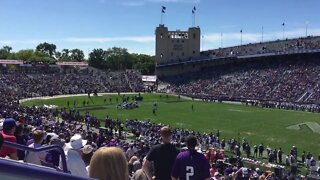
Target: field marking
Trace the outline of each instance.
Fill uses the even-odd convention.
[[[248,113],[252,113],[252,111],[249,111],[237,109],[227,109],[228,111],[239,112]]]
[[[69,95],[62,95],[46,96],[30,98],[20,99],[19,102],[24,102],[32,100],[45,100],[61,98],[69,97],[86,96],[89,94],[71,94]],[[116,95],[119,93],[98,93],[98,96],[105,95]],[[120,96],[121,95],[126,94],[139,94],[136,92],[121,92]],[[149,94],[147,93],[140,93],[143,94]]]
[[[296,130],[300,130],[302,125],[306,125],[313,133],[317,133],[320,134],[320,125],[316,122],[303,122],[305,123],[301,123],[299,124],[293,125],[286,127],[287,129]]]

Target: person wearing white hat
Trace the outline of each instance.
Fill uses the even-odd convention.
[[[80,134],[76,134],[72,137],[71,138],[69,143],[66,143],[66,147],[68,148],[64,148],[68,151],[65,151],[66,157],[67,167],[69,171],[70,171],[72,175],[75,175],[84,177],[88,177],[86,166],[81,156],[81,148],[87,144],[87,140],[83,140]],[[60,160],[60,168],[62,168],[62,164]]]

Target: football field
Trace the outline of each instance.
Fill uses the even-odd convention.
[[[249,142],[252,148],[254,144],[258,145],[261,143],[272,148],[272,149],[281,147],[287,154],[294,144],[298,149],[299,157],[303,151],[311,152],[315,158],[320,154],[320,114],[297,111],[293,111],[274,109],[266,109],[242,105],[206,102],[188,100],[172,96],[166,97],[166,95],[152,94],[141,94],[143,101],[139,102],[139,108],[133,109],[127,109],[115,108],[122,100],[122,93],[120,96],[116,95],[106,95],[88,98],[88,96],[80,96],[26,101],[22,104],[29,106],[36,105],[56,105],[60,108],[65,106],[66,108],[69,100],[69,108],[74,108],[79,109],[82,114],[88,111],[102,120],[108,115],[114,119],[118,118],[122,120],[129,119],[134,119],[149,120],[158,123],[168,124],[175,127],[204,132],[215,132],[220,131],[220,136],[227,140],[231,138],[238,139],[246,138]],[[156,114],[153,114],[154,103],[157,103],[157,109]],[[87,103],[83,107],[83,101]],[[193,104],[194,110],[191,109]],[[132,95],[128,95],[131,99]]]

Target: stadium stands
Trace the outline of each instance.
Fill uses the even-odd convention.
[[[55,143],[64,148],[67,158],[72,156],[66,152],[70,151],[69,144],[73,143],[75,134],[80,134],[81,139],[90,147],[76,150],[74,154],[82,164],[90,168],[90,159],[97,148],[116,146],[122,148],[129,163],[129,177],[136,177],[138,172],[141,177],[146,175],[140,170],[144,159],[153,146],[160,143],[159,129],[165,125],[136,120],[126,120],[124,123],[107,118],[105,127],[106,132],[97,132],[100,125],[98,119],[89,113],[81,116],[78,110],[56,109],[51,109],[44,107],[26,107],[19,105],[19,99],[32,97],[71,94],[103,92],[139,92],[144,90],[141,75],[138,71],[130,70],[123,72],[102,72],[92,68],[78,69],[70,68],[62,70],[58,68],[40,68],[24,67],[13,69],[6,67],[0,67],[0,119],[13,118],[22,129],[19,133],[15,134],[15,142],[24,146],[22,154],[29,150],[38,151],[25,146],[33,144],[34,139],[30,136],[34,130],[43,131],[46,135],[42,143],[46,148]],[[163,83],[159,86],[163,91],[186,95],[192,97],[213,100],[231,100],[240,101],[244,103],[276,108],[287,108],[295,110],[306,110],[314,112],[320,112],[320,83],[320,61],[316,59],[271,58],[271,57],[256,61],[246,61],[205,68],[200,72],[184,74],[177,77],[170,77],[162,79]],[[172,142],[180,151],[185,149],[185,138],[189,135],[195,135],[199,143],[199,151],[205,154],[212,166],[211,170],[211,176],[219,180],[222,176],[236,178],[244,175],[275,176],[288,178],[296,175],[287,169],[276,175],[272,173],[266,173],[247,165],[259,163],[252,160],[251,150],[255,148],[245,141],[241,142],[235,139],[224,140],[219,137],[219,133],[210,133],[206,134],[184,129],[172,129]],[[82,179],[74,174],[61,173],[61,167],[65,171],[63,158],[59,159],[61,152],[46,149],[46,157],[41,167],[10,160],[0,159],[0,178],[9,179],[40,179],[45,176],[54,179]],[[226,57],[230,55],[245,56],[273,53],[286,53],[290,51],[306,51],[319,49],[319,38],[317,37],[241,46],[203,52],[204,56],[211,57]],[[258,164],[269,168],[283,168],[277,164],[282,151],[268,148],[266,153],[262,154],[270,161],[268,165]],[[287,157],[281,157],[288,167],[294,167],[297,161],[297,149],[293,148]],[[223,151],[228,151],[236,156],[240,154],[240,150],[249,157],[244,159],[239,158],[227,160]],[[125,126],[128,131],[136,136],[135,140],[126,140],[121,132]],[[307,154],[307,167],[314,167],[312,154]],[[118,134],[114,133],[113,129],[119,129]],[[23,157],[18,156],[20,161],[25,161]],[[202,147],[210,147],[204,152]],[[5,141],[4,146],[11,144]]]
[[[100,92],[130,92],[134,90],[131,87],[133,87],[138,90],[141,90],[142,84],[141,76],[139,72],[133,70],[125,72],[99,72],[88,71],[90,72],[79,71],[72,73],[62,73],[55,71],[52,72],[51,68],[45,71],[36,71],[36,73],[34,69],[27,68],[27,69],[9,72],[7,70],[3,70],[0,77],[0,83],[1,87],[11,91],[12,90],[16,92],[18,97],[22,98],[43,96],[47,96],[67,94],[72,94]],[[130,77],[132,79],[127,79],[126,77]]]
[[[163,80],[167,85],[168,81],[170,85],[161,90],[195,97],[202,98],[244,101],[251,100],[256,100],[265,102],[269,101],[270,102],[305,104],[311,108],[316,108],[319,112],[319,84],[320,80],[318,73],[320,70],[320,61],[307,59],[299,60],[286,59],[284,58],[280,60],[274,60],[270,59],[263,61],[244,62],[231,65],[220,66],[204,69],[200,72],[185,74],[178,77],[168,78]]]
[[[262,54],[279,53],[283,53],[296,51],[311,50],[319,50],[320,48],[319,41],[320,43],[320,37],[306,37],[308,38],[289,39],[282,41],[284,40],[270,41],[270,42],[247,44],[247,45],[231,47],[223,48],[213,50],[209,50],[201,53],[205,56],[216,57],[223,57],[242,56],[255,55]]]

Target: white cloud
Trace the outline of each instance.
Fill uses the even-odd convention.
[[[101,45],[105,46],[105,45],[109,46],[121,44],[124,47],[129,46],[134,46],[140,49],[140,47],[145,47],[145,52],[152,53],[154,48],[155,38],[153,35],[147,36],[130,36],[108,37],[71,37],[55,39],[45,39],[23,40],[12,40],[8,39],[0,40],[0,46],[5,45],[15,46],[19,46],[23,48],[28,47],[33,47],[38,44],[44,42],[48,42],[58,44],[61,46],[86,46],[97,47]],[[220,47],[221,41],[221,32],[217,33],[208,33],[203,35],[204,37],[202,44],[203,44],[203,49],[212,49]],[[241,37],[240,32],[231,32],[223,34],[223,46],[225,47],[239,45]],[[261,32],[254,32],[252,33],[243,31],[242,38],[243,44],[261,42]],[[305,37],[305,28],[299,28],[297,29],[287,30],[285,33],[285,37],[290,38]],[[270,41],[280,39],[284,36],[282,31],[276,31],[274,32],[264,32],[264,41]],[[308,31],[308,35],[316,36],[320,34],[320,28],[309,28]],[[136,49],[132,50],[136,52]]]
[[[126,42],[145,43],[150,43],[155,42],[155,37],[153,36],[127,36],[123,37],[101,37],[97,38],[87,37],[84,38],[80,37],[72,37],[57,39],[45,39],[39,40],[41,39],[35,40],[0,40],[0,44],[10,45],[19,44],[37,44],[43,42],[47,42],[58,43],[56,42],[63,43],[99,43],[118,42]]]
[[[237,27],[234,25],[220,25],[222,26],[218,26],[218,28],[223,29],[231,29]]]
[[[117,42],[124,41],[129,42],[146,43],[153,42],[155,41],[155,37],[153,36],[134,36],[130,37],[111,37],[93,38],[68,38],[59,40],[59,41],[66,42],[86,43],[100,43],[113,42]]]
[[[261,40],[261,34],[255,33],[243,33],[242,36],[242,40],[245,41],[255,42],[259,42],[259,37]],[[241,35],[239,31],[239,33],[235,33],[231,32],[233,33],[224,33],[222,36],[223,40],[227,41],[232,40],[232,41],[236,41],[241,39]],[[204,35],[204,40],[209,42],[213,42],[218,41],[220,42],[221,38],[221,33],[212,33],[210,34]]]
[[[196,4],[200,3],[200,0],[124,0],[120,2],[121,5],[126,6],[143,6],[147,4],[148,3],[181,3]],[[102,1],[106,1],[104,0],[99,0]]]
[[[145,2],[139,1],[125,1],[121,3],[121,5],[126,6],[131,6],[136,7],[137,6],[141,6],[145,5]]]
[[[200,0],[148,0],[146,1],[157,3],[193,3],[197,4],[200,3]]]
[[[0,44],[8,45],[21,44],[36,44],[40,42],[44,42],[47,40],[25,40],[27,41],[21,40],[0,40]]]
[[[252,33],[243,31],[242,38],[243,42],[246,43],[253,43],[260,42],[262,38],[262,32],[254,33]],[[231,32],[229,33],[223,33],[223,38],[222,36],[223,41],[226,41],[233,42],[233,45],[237,45],[240,41],[241,40],[241,36],[240,32]],[[285,31],[285,38],[291,38],[304,37],[305,35],[305,29],[301,28],[290,30]],[[273,40],[282,39],[283,37],[283,31],[277,31],[273,32],[267,33],[265,31],[264,36],[264,41],[269,41]],[[204,34],[204,41],[207,42],[219,42],[220,44],[221,38],[221,33],[207,33],[209,34]],[[308,35],[314,35],[312,36],[320,35],[320,28],[317,28],[313,29],[309,29],[308,31]]]

